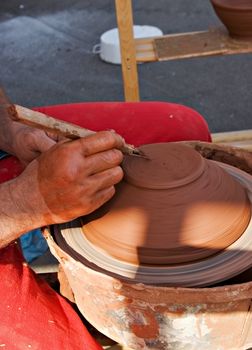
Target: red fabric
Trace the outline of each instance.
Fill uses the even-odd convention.
[[[44,282],[38,279],[36,275],[23,262],[23,258],[16,243],[14,243],[1,250],[0,259],[0,344],[5,344],[4,349],[9,350],[29,349],[38,350],[100,350],[101,348],[89,334],[79,318],[68,303]],[[203,118],[196,112],[184,106],[160,102],[142,102],[140,103],[85,103],[38,108],[42,112],[55,117],[69,121],[94,130],[114,129],[124,137],[128,143],[138,145],[148,143],[183,140],[198,140],[207,141],[211,140],[207,125]],[[22,168],[16,158],[11,157],[0,161],[0,182],[8,180],[21,172]]]
[[[17,243],[13,243],[0,251],[0,273],[1,277],[0,288],[0,295],[1,299],[0,308],[0,343],[7,350],[22,350],[26,349],[37,350],[102,350],[102,348],[91,336],[78,316],[67,301],[54,291],[43,281],[38,279],[26,263],[23,263],[23,257],[18,248]]]

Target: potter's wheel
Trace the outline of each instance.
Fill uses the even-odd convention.
[[[201,287],[214,284],[228,279],[246,270],[252,266],[252,220],[250,219],[249,225],[243,234],[232,244],[224,250],[208,258],[194,262],[165,266],[154,266],[144,265],[138,266],[135,264],[121,261],[106,254],[102,249],[98,249],[87,239],[83,230],[80,220],[73,221],[73,222],[56,226],[54,230],[56,240],[63,250],[79,261],[95,270],[101,271],[107,274],[136,283],[155,284],[159,284],[169,286]],[[252,185],[251,176],[231,166],[221,163],[217,163],[246,188],[247,194],[252,208]]]

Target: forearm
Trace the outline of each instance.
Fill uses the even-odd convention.
[[[34,195],[32,191],[28,189],[28,194],[25,190],[29,187],[28,186],[24,190],[21,182],[17,179],[12,181],[7,182],[0,185],[0,248],[4,247],[24,233],[41,226],[45,225],[44,218],[34,211],[32,204],[33,200],[32,196]],[[31,203],[28,205],[25,203]],[[25,196],[27,198],[24,200]]]

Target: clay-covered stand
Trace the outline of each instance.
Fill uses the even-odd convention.
[[[132,278],[131,272],[128,268],[132,263],[126,261],[124,266],[117,266],[117,270],[110,271],[111,262],[102,253],[100,246],[98,255],[92,255],[90,248],[85,254],[86,262],[79,259],[77,250],[73,252],[69,246],[67,252],[56,243],[53,236],[55,230],[61,233],[65,237],[73,235],[84,225],[78,220],[70,223],[53,227],[44,231],[47,240],[52,253],[60,263],[60,271],[59,276],[62,293],[76,303],[84,317],[102,333],[121,344],[133,349],[194,349],[198,346],[201,349],[248,349],[252,344],[251,302],[252,296],[252,274],[250,268],[252,264],[252,243],[249,238],[252,233],[250,220],[242,236],[233,237],[234,242],[225,242],[230,246],[223,252],[218,252],[225,247],[213,244],[212,248],[213,252],[210,257],[204,250],[187,250],[187,262],[189,256],[191,261],[187,263],[182,261],[180,255],[174,256],[181,260],[182,268],[175,267],[161,268],[151,267],[146,263],[149,270],[144,266],[135,273],[136,279]],[[252,177],[248,173],[252,172],[252,156],[250,152],[219,145],[197,142],[187,143],[207,158],[227,163],[233,165],[219,165],[245,187],[251,203]],[[200,254],[200,261],[192,261],[195,254]],[[151,256],[152,250],[147,250],[147,261]],[[159,258],[162,254],[162,249],[155,247],[159,253]],[[160,275],[165,280],[158,283]],[[211,242],[216,242],[213,233]],[[235,170],[234,166],[246,171]],[[223,220],[225,220],[225,211],[223,211]],[[132,261],[130,257],[122,258]],[[110,252],[113,254],[113,245]],[[208,278],[203,278],[206,273]],[[218,274],[222,276],[217,278]]]

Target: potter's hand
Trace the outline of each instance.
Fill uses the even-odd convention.
[[[12,125],[11,133],[10,135],[11,139],[9,152],[17,157],[21,162],[25,166],[42,153],[46,151],[55,144],[56,140],[52,135],[47,134],[43,131],[27,126],[21,125],[15,122]]]
[[[11,192],[16,199],[18,208],[22,208],[37,222],[36,226],[44,226],[42,225],[69,221],[80,216],[85,215],[95,210],[111,198],[115,192],[114,185],[122,179],[123,175],[122,169],[119,165],[123,157],[122,153],[118,150],[123,144],[123,139],[118,135],[112,132],[103,131],[79,140],[61,142],[57,144],[30,163],[25,170],[14,182],[19,184],[19,191],[11,188]]]
[[[43,131],[39,130],[26,126],[20,124],[10,119],[7,109],[0,104],[0,149],[18,157],[21,162],[26,165],[35,158],[55,144],[55,140],[52,136],[48,135]],[[0,102],[4,103],[8,101],[2,93],[0,88]]]
[[[59,142],[30,163],[25,169],[20,176],[13,180],[0,185],[0,247],[3,247],[23,233],[35,228],[50,224],[65,222],[89,213],[95,210],[111,198],[115,192],[114,185],[122,179],[123,173],[120,165],[123,155],[117,148],[121,148],[124,142],[120,136],[111,132],[100,132],[85,138],[72,141]]]

